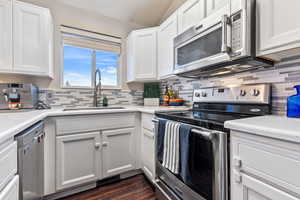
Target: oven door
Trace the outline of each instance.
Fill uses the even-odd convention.
[[[227,8],[225,11],[223,10],[204,19],[201,23],[196,26],[190,28],[183,33],[176,37],[174,41],[175,53],[175,59],[174,74],[181,74],[187,72],[192,71],[217,64],[230,61],[231,43],[231,37],[230,14]]]
[[[156,134],[156,170],[157,198],[160,200],[168,199],[189,200],[228,200],[228,179],[227,175],[228,171],[227,166],[227,134],[222,132],[212,131],[198,127],[192,126],[192,130],[190,136],[190,142],[188,147],[184,147],[180,146],[180,148],[188,148],[189,152],[188,161],[185,166],[187,167],[188,175],[184,179],[179,175],[174,174],[170,171],[163,167],[161,157],[157,151],[158,147],[158,120],[154,118]]]

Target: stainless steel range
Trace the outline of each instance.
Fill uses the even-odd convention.
[[[198,89],[194,91],[193,104],[193,109],[186,112],[156,113],[154,120],[156,132],[156,178],[157,198],[161,200],[228,200],[230,191],[228,183],[229,171],[229,131],[224,126],[224,121],[270,114],[271,109],[270,96],[270,85],[261,84],[259,85],[250,85],[237,87],[219,88],[208,88]],[[166,148],[166,139],[164,136],[166,128],[166,122],[171,122],[180,123],[180,130],[184,126],[189,132],[180,131],[180,141],[185,137],[185,142],[179,141],[179,147],[180,151],[179,158],[180,168],[178,173],[174,173],[163,164]]]

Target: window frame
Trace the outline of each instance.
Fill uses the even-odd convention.
[[[93,51],[92,55],[91,78],[91,87],[79,86],[65,86],[64,81],[64,46],[67,45],[75,47],[77,47],[79,46],[70,45],[62,41],[61,50],[61,65],[60,74],[61,76],[60,80],[60,84],[62,89],[86,89],[88,90],[96,88],[95,87],[94,81],[95,83],[96,60],[96,49],[89,49]],[[122,57],[123,59],[122,50],[121,53],[119,55],[118,64],[116,68],[117,72],[116,71],[117,77],[117,84],[116,86],[106,85],[102,85],[102,89],[107,90],[121,90],[122,88],[121,84],[122,82],[122,75],[121,77],[122,69]],[[123,45],[121,44],[120,44],[121,46]],[[80,48],[82,48],[82,47],[78,47]]]

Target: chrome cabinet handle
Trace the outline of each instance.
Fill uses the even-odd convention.
[[[108,146],[108,142],[103,142],[102,145],[102,147],[107,147]]]
[[[95,148],[98,149],[99,149],[101,145],[99,144],[101,143],[95,143]]]
[[[231,49],[228,45],[228,26],[230,23],[230,18],[226,15],[225,14],[222,18],[222,47],[221,51],[224,53],[230,53]]]
[[[234,178],[235,182],[241,184],[242,182],[242,178],[241,174],[235,171],[234,172]]]
[[[235,167],[239,169],[242,167],[242,160],[240,158],[236,157],[233,159],[234,165]]]

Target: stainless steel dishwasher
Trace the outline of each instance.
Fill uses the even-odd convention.
[[[44,139],[45,135],[44,130],[44,122],[40,121],[16,136],[16,138],[18,145],[18,173],[20,177],[20,200],[37,200],[41,199],[43,195],[44,183],[43,171],[44,165],[43,167],[44,153]]]

